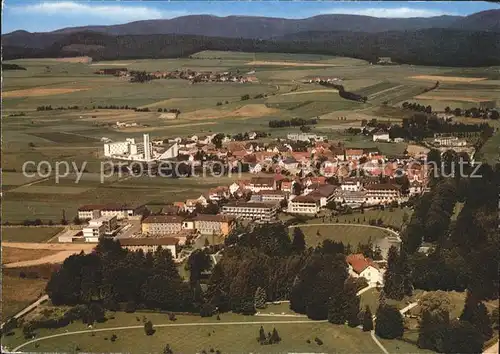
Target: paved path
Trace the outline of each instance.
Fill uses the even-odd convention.
[[[169,324],[162,324],[154,325],[155,328],[172,327],[188,327],[201,326],[240,325],[254,325],[277,324],[286,324],[321,323],[328,322],[325,320],[321,321],[303,320],[297,320],[295,321],[271,321],[239,322],[229,322],[195,323]],[[53,335],[37,338],[24,343],[13,349],[13,352],[17,352],[22,348],[29,344],[47,339],[55,338],[69,335],[82,334],[94,332],[117,331],[131,329],[144,329],[144,325],[136,325],[134,326],[113,327],[109,328],[93,329],[78,331],[61,333]]]
[[[364,227],[373,228],[383,230],[393,234],[393,236],[399,237],[399,234],[395,231],[391,229],[383,227],[371,225],[342,223],[312,223],[310,224],[304,224],[292,225],[287,228],[291,228],[301,227],[318,226],[334,226],[336,225],[341,226],[345,226]]]

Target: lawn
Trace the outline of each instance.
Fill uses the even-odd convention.
[[[373,353],[379,351],[368,333],[364,333],[357,329],[310,321],[299,323],[293,322],[305,320],[303,318],[244,316],[222,313],[220,322],[214,318],[202,318],[198,316],[179,316],[175,324],[189,324],[189,331],[181,326],[177,327],[159,327],[158,324],[172,324],[166,314],[150,313],[137,313],[133,314],[115,313],[113,318],[104,323],[95,325],[95,329],[132,325],[138,328],[100,332],[70,335],[39,341],[37,346],[29,344],[22,350],[41,352],[51,352],[72,351],[77,345],[82,351],[95,352],[120,352],[125,350],[132,353],[159,353],[167,343],[177,352],[195,353],[203,350],[210,351],[211,348],[220,350],[224,353],[245,352],[258,352],[263,350],[256,340],[262,321],[265,331],[271,331],[275,327],[282,339],[282,343],[263,348],[267,352],[287,352],[291,350],[306,352],[338,352],[347,353],[358,352]],[[87,327],[78,321],[64,328],[54,330],[44,329],[38,330],[37,338],[67,331],[83,330]],[[15,330],[15,335],[4,338],[4,344],[11,348],[25,342],[19,330]],[[155,334],[149,337],[145,335],[142,323],[143,316],[152,321],[153,325],[157,325]],[[321,347],[313,341],[316,336],[324,342]],[[118,338],[115,343],[109,340],[112,334],[116,334]],[[211,323],[211,326],[196,326],[195,323]],[[283,322],[266,325],[265,322],[279,322]],[[217,323],[236,322],[221,325]]]
[[[324,240],[329,239],[335,241],[344,243],[344,245],[351,244],[351,246],[355,248],[359,243],[365,244],[371,241],[374,243],[391,235],[389,232],[375,228],[352,225],[318,225],[304,226],[300,226],[305,235],[306,243],[311,246],[315,246]]]
[[[35,279],[22,278],[3,274],[2,279],[2,322],[6,318],[15,314],[37,299],[44,291],[47,281],[48,280],[39,278]]]
[[[368,224],[369,220],[375,220],[382,219],[383,225],[392,226],[400,228],[402,226],[403,222],[404,215],[406,214],[409,220],[413,211],[409,208],[395,208],[390,211],[387,207],[385,210],[381,210],[377,209],[373,210],[365,210],[364,213],[358,212],[346,215],[341,215],[332,218],[336,221],[338,219],[340,223],[359,223],[364,224]]]
[[[8,227],[2,226],[2,241],[15,242],[32,242],[36,243],[41,242],[45,242],[58,233],[64,229],[61,227]]]

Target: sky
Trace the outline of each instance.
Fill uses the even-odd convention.
[[[392,18],[425,17],[444,15],[467,15],[489,9],[499,9],[500,5],[489,2],[463,1],[417,1],[413,2],[389,1],[230,1],[142,1],[92,0],[82,1],[60,0],[3,0],[2,12],[2,33],[6,33],[21,29],[31,32],[45,32],[67,27],[91,25],[109,25],[149,19],[166,19],[193,14],[207,14],[219,16],[239,15],[293,18],[304,18],[322,14],[353,14]]]

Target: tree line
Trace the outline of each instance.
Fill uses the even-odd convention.
[[[393,31],[377,33],[339,32],[303,32],[272,40],[212,37],[192,35],[166,34],[144,35],[124,35],[116,36],[88,31],[72,33],[42,48],[31,48],[20,43],[19,46],[4,46],[4,59],[58,57],[87,55],[97,60],[139,59],[187,57],[195,53],[205,50],[239,51],[246,52],[308,53],[315,54],[335,55],[363,59],[375,64],[379,57],[389,56],[396,62],[404,64],[447,66],[489,66],[498,65],[498,61],[500,48],[497,44],[497,34],[493,32],[478,32],[434,28],[414,31]],[[87,46],[69,53],[64,48],[74,44],[83,44]],[[100,45],[93,49],[92,45]]]
[[[365,96],[360,95],[352,92],[346,91],[343,85],[336,84],[330,83],[326,81],[320,80],[319,84],[326,87],[332,87],[338,90],[339,92],[339,96],[345,99],[361,102],[366,102],[368,98]]]
[[[293,118],[289,120],[272,120],[268,122],[269,127],[274,128],[290,127],[290,126],[294,127],[298,127],[308,125],[316,125],[318,121],[317,119],[313,118],[309,119],[297,118]]]

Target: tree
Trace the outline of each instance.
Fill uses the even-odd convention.
[[[292,194],[296,195],[300,195],[302,192],[302,185],[298,182],[294,182],[292,186]]]
[[[199,249],[194,251],[190,254],[187,262],[185,268],[190,271],[190,283],[192,284],[195,282],[200,280],[201,273],[206,270],[210,269],[212,265],[212,260],[207,250],[201,250]]]
[[[419,347],[438,351],[442,349],[442,344],[444,339],[445,333],[449,325],[449,317],[453,306],[447,293],[442,291],[426,293],[420,300],[421,317],[419,325],[419,334],[417,343]]]
[[[144,325],[144,330],[146,335],[149,336],[153,335],[155,332],[152,322],[148,320]]]
[[[169,344],[168,344],[164,347],[163,352],[163,354],[173,354],[173,350],[171,348]]]
[[[224,139],[225,135],[222,133],[218,133],[213,137],[212,142],[215,146],[218,149],[222,148],[222,140]]]
[[[373,317],[369,306],[367,304],[364,312],[363,315],[363,331],[367,332],[368,331],[372,331],[374,327],[373,326]]]
[[[273,330],[269,341],[270,343],[271,344],[278,343],[282,340],[281,339],[276,328],[273,328]]]
[[[266,308],[267,295],[265,289],[261,287],[258,287],[256,290],[254,299],[255,307],[255,308],[259,309],[263,309]]]
[[[493,334],[493,331],[487,309],[483,303],[478,301],[468,292],[463,311],[460,317],[460,321],[466,321],[470,323],[484,336],[485,340],[487,340],[491,338]]]
[[[81,223],[80,219],[79,219],[78,215],[76,215],[73,220],[73,223],[76,225],[80,225]]]
[[[375,327],[375,331],[376,335],[382,338],[389,339],[393,339],[402,337],[404,332],[404,321],[402,316],[400,312],[396,307],[387,305],[382,305],[378,308],[376,316],[377,316]]]
[[[442,352],[449,353],[481,353],[483,350],[483,339],[479,331],[467,321],[455,321],[446,329],[444,337]]]
[[[242,95],[241,98],[242,101],[247,100],[251,99],[250,98],[249,94],[244,94],[246,95]]]
[[[388,256],[387,263],[388,265],[387,270],[384,275],[384,291],[387,297],[393,299],[401,300],[404,296],[404,289],[403,278],[400,273],[399,256],[398,252],[395,246],[391,246],[388,252]]]
[[[303,231],[298,227],[293,228],[293,238],[291,247],[294,252],[300,253],[304,251],[306,247],[305,238]]]
[[[257,340],[260,344],[264,344],[266,341],[266,336],[265,332],[263,328],[263,326],[261,326],[259,330],[259,338],[258,336]]]

